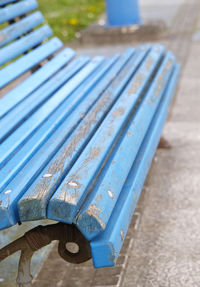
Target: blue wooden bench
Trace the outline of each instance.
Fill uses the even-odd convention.
[[[63,45],[59,38],[52,37],[52,29],[47,25],[40,26],[44,19],[40,11],[33,12],[38,6],[36,0],[24,0],[18,1],[0,0],[0,23],[11,23],[0,31],[0,88],[9,87],[0,100],[0,229],[4,229],[23,222],[44,219],[50,219],[77,227],[89,242],[95,267],[113,266],[116,262],[125,237],[153,157],[157,147],[175,89],[179,72],[179,67],[173,54],[160,45],[143,45],[136,49],[132,48],[108,58],[100,56],[91,59],[87,56],[77,56],[71,48],[60,49]],[[14,88],[10,89],[8,84],[36,67],[35,71]]]

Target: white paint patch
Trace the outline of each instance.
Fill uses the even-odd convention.
[[[120,232],[122,242],[124,239],[124,232],[122,230]]]
[[[4,282],[4,278],[0,278],[0,282]]]
[[[67,183],[70,187],[75,188],[79,187],[79,184],[77,182],[73,181],[70,181]]]
[[[43,178],[49,178],[53,176],[52,174],[45,174],[44,173]]]
[[[107,191],[110,198],[114,199],[114,195],[112,191],[109,190]]]
[[[8,194],[12,192],[12,190],[9,190],[5,191],[5,194]]]

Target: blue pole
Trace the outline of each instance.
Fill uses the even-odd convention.
[[[140,19],[140,15],[139,8],[138,0],[106,0],[107,20],[107,25],[110,26],[125,26],[130,25],[139,24],[141,23]]]

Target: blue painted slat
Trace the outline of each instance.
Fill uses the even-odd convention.
[[[175,58],[169,51],[166,55],[150,87],[138,109],[136,114],[134,114],[129,125],[125,130],[123,135],[121,135],[121,142],[116,147],[113,154],[110,158],[98,179],[98,185],[94,187],[89,197],[77,217],[76,224],[83,234],[90,240],[100,234],[106,227],[126,179],[140,147],[144,137],[148,130],[148,128],[161,99],[174,67],[175,63]],[[122,163],[123,168],[119,170],[119,163]],[[93,212],[95,208],[97,213]]]
[[[44,20],[43,16],[42,16],[41,12],[38,11],[32,14],[13,24],[12,24],[0,31],[0,47],[1,47],[6,44],[31,30],[32,29],[43,22]]]
[[[31,75],[23,82],[8,93],[0,99],[0,119],[1,119],[20,103],[28,96],[33,92],[60,69],[70,61],[75,55],[75,51],[69,48],[66,48],[58,54],[51,60],[41,67],[41,68]]]
[[[158,108],[147,133],[141,146],[138,154],[126,181],[106,229],[103,233],[91,242],[91,247],[94,264],[96,268],[110,266],[114,266],[115,264],[121,248],[138,200],[146,177],[156,150],[168,112],[170,105],[176,86],[179,73],[180,67],[176,66],[172,77],[170,81],[164,96]]]
[[[33,93],[27,98],[10,113],[6,116],[0,121],[0,142],[5,140],[12,132],[26,120],[52,96],[58,89],[75,75],[90,59],[86,56],[82,56],[74,61],[68,66],[62,70]]]
[[[37,214],[40,214],[41,208],[45,204],[45,200],[48,200],[48,192],[56,190],[60,183],[59,181],[61,177],[65,177],[72,165],[71,163],[75,162],[83,150],[94,134],[96,130],[103,121],[104,118],[113,105],[128,82],[133,75],[143,59],[145,57],[148,50],[144,48],[140,53],[136,53],[129,61],[127,55],[124,55],[114,67],[112,73],[104,79],[109,86],[88,114],[69,140],[57,156],[53,159],[44,173],[53,173],[52,178],[49,179],[49,182],[46,181],[48,185],[48,189],[41,188],[37,197],[38,201],[34,200],[37,193],[37,188],[32,188],[30,191],[28,200],[23,204],[23,209],[27,201],[34,201],[34,207],[37,203]],[[68,220],[68,210],[64,208],[66,203],[63,201],[64,193],[60,198],[53,203],[53,209],[50,203],[48,210],[47,218],[53,218],[57,220]],[[59,160],[60,165],[64,169],[58,169],[54,174],[54,168],[58,162],[57,157]],[[34,185],[42,186],[41,182],[45,182],[41,177]],[[43,199],[42,195],[46,194],[46,198]],[[27,210],[29,205],[27,203]],[[57,209],[58,205],[60,209]],[[114,79],[113,82],[109,83]]]
[[[0,6],[4,6],[4,5],[17,1],[15,0],[0,0]]]
[[[86,82],[87,82],[87,86],[83,83],[78,90],[74,93],[72,95],[65,104],[60,107],[53,115],[53,121],[49,123],[52,125],[52,130],[53,136],[47,143],[39,152],[36,156],[32,158],[31,162],[23,168],[13,181],[7,186],[5,191],[0,194],[0,201],[2,198],[2,203],[0,209],[0,214],[11,221],[6,223],[5,220],[0,223],[2,228],[3,224],[8,226],[17,220],[15,216],[16,208],[17,201],[20,197],[26,190],[52,157],[55,152],[55,149],[59,149],[65,140],[73,130],[79,121],[83,119],[82,115],[85,110],[85,105],[93,105],[87,100],[86,96],[94,85],[96,83],[91,79],[95,78],[95,74],[93,72]],[[6,203],[5,193],[7,189],[11,189],[13,191],[10,197],[10,204],[8,208],[8,205],[5,211],[4,207],[4,202]],[[40,135],[39,139],[44,135],[44,131],[48,132],[48,125],[45,128],[40,130]],[[104,61],[102,63],[99,57],[98,61],[102,70]],[[82,106],[80,102],[84,100],[85,104]],[[94,59],[93,64],[97,64],[97,60]],[[56,125],[60,125],[57,130]],[[21,180],[21,176],[23,176],[23,181]],[[65,120],[64,124],[61,123]],[[74,107],[77,106],[77,109]],[[20,190],[21,195],[19,193]]]
[[[33,10],[37,8],[38,6],[38,4],[36,0],[24,0],[17,3],[4,8],[0,9],[0,23],[11,20],[15,18]]]
[[[120,138],[120,134],[127,122],[132,112],[135,108],[135,106],[145,89],[163,54],[164,50],[162,46],[155,46],[152,50],[141,66],[120,98],[111,110],[104,121],[87,146],[64,180],[50,200],[49,207],[56,212],[55,206],[59,206],[60,198],[62,198],[62,210],[58,211],[60,218],[60,220],[68,223],[72,221],[85,198],[92,189],[96,178],[102,167],[105,163],[110,151],[113,147],[116,141]],[[64,210],[67,210],[67,219]]]
[[[78,156],[94,132],[95,127],[100,119],[106,111],[102,108],[97,105],[86,115],[82,122],[72,134],[70,138],[66,142],[62,148],[54,157],[45,169],[30,187],[19,202],[18,205],[20,217],[21,221],[39,218],[44,218],[46,215],[46,207],[50,198],[52,193],[61,180],[64,172],[65,174],[74,161]],[[83,103],[79,105],[72,118],[69,119],[69,126],[77,117],[77,112],[79,116],[86,113],[87,109],[93,106],[93,102],[97,100],[107,84],[111,81],[116,72],[116,67],[113,67],[107,75],[106,75],[102,74],[103,71],[105,74],[105,64],[100,77],[104,76],[104,80],[102,79],[104,83],[100,83],[95,86],[95,82],[98,80],[92,79],[93,83],[95,87],[87,97]],[[108,109],[108,93],[106,102],[104,97],[104,102]],[[44,177],[44,174],[52,174],[52,177]],[[86,117],[88,122],[85,122]],[[101,112],[97,110],[100,108]],[[121,63],[120,59],[118,63]],[[30,206],[32,207],[30,211]]]
[[[42,145],[48,138],[55,129],[54,123],[49,129],[43,131],[43,135],[41,138],[41,132],[39,132],[40,136],[39,139],[37,135],[32,137],[28,142],[28,143],[23,146],[17,154],[11,158],[11,160],[0,170],[2,180],[0,182],[0,191],[6,187],[6,186],[19,171],[28,161],[33,155]],[[82,68],[90,59],[86,56],[82,56],[75,60],[72,64],[65,68],[54,77],[48,83],[44,85],[30,97],[30,98],[26,105],[31,107],[30,102],[36,102],[39,106],[43,99],[41,98],[47,97],[49,93],[50,95],[62,84],[66,82]],[[16,117],[17,113],[22,113],[26,111],[26,107],[22,104],[20,106],[20,110],[15,111],[15,115],[12,120],[13,123],[15,117]],[[3,122],[2,121],[2,126],[5,126]],[[1,127],[1,122],[0,125]]]
[[[31,162],[25,167],[31,177],[30,170],[30,164],[31,164],[31,170],[33,175],[38,168],[38,159],[41,165],[43,165],[43,161],[45,161],[48,154],[53,152],[51,150],[57,146],[57,150],[59,149],[60,141],[64,142],[73,132],[73,131],[83,118],[82,114],[87,112],[87,108],[88,110],[92,104],[92,102],[88,100],[91,99],[91,94],[90,90],[94,88],[97,81],[103,76],[113,63],[116,59],[116,56],[110,60],[105,61],[103,66],[102,64],[97,73],[93,76],[93,80],[90,76],[90,81],[87,81],[84,91],[83,90],[81,85],[80,89],[76,91],[76,97],[78,96],[79,99],[83,98],[75,110],[74,108],[73,111],[63,124],[61,128],[55,132],[51,138],[40,150],[34,157]],[[41,190],[40,188],[36,189],[39,194],[34,196],[34,198],[39,200],[39,197],[42,193],[43,202],[46,203],[42,206],[39,214],[37,214],[37,205],[32,202],[33,204],[31,211],[27,209],[27,205],[23,206],[23,202],[29,203],[31,201],[27,202],[27,194],[29,194],[29,188],[27,191],[25,196],[25,200],[22,199],[22,204],[19,203],[22,219],[21,217],[21,221],[26,213],[26,219],[27,221],[31,213],[33,217],[34,216],[41,216],[42,214],[46,214],[46,206],[47,202],[44,201],[46,195],[44,193],[48,191],[43,189],[46,188],[45,182],[44,184],[40,184]],[[46,184],[49,176],[44,176],[44,169],[41,174],[41,179],[46,179]],[[61,167],[57,160],[57,169],[59,164],[60,168]],[[95,93],[95,97],[98,97],[98,94]],[[36,179],[34,182],[34,186],[37,181]],[[51,196],[50,192],[49,190],[48,195]],[[30,186],[30,190],[34,187]],[[34,159],[34,165],[32,165],[33,161]],[[96,92],[96,87],[94,91]],[[70,152],[70,150],[67,151]],[[33,197],[30,198],[33,199]]]
[[[47,42],[31,52],[0,70],[0,88],[4,87],[6,85],[27,71],[42,61],[62,47],[62,42],[57,38],[53,38]]]
[[[50,27],[48,25],[44,25],[44,26],[32,32],[18,40],[0,49],[0,66],[15,58],[16,57],[32,48],[39,44],[44,40],[52,35],[52,31]]]
[[[103,57],[97,57],[87,65],[73,78],[68,82],[56,93],[37,111],[27,120],[25,121],[23,125],[18,128],[11,136],[2,143],[0,153],[0,167],[30,138],[34,133],[56,110],[63,102],[69,98],[73,91],[77,89],[81,84],[98,66],[103,60]],[[67,111],[66,109],[66,115],[70,110],[69,106]],[[68,102],[71,103],[71,97]]]

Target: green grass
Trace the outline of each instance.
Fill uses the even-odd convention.
[[[105,7],[104,6],[104,0],[38,0],[39,4],[39,8],[44,15],[46,22],[50,25],[54,32],[56,36],[58,36],[63,42],[67,42],[75,39],[81,29],[85,28],[92,22],[96,21],[99,17],[104,11]]]

